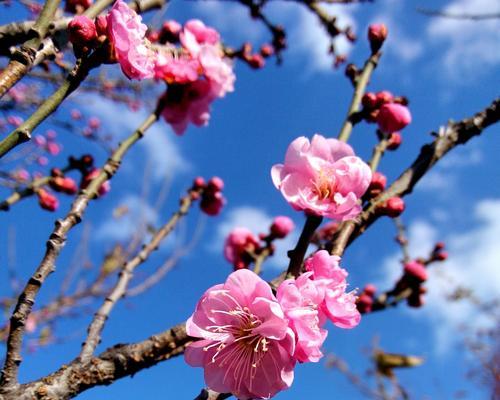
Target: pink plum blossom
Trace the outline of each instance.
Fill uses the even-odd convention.
[[[205,80],[198,80],[190,84],[173,86],[168,89],[166,95],[166,103],[162,114],[165,120],[170,123],[174,131],[178,135],[182,135],[190,122],[197,126],[203,126],[207,125],[210,118],[210,106],[215,98],[212,92],[210,83]]]
[[[196,19],[187,21],[183,30],[180,34],[180,40],[183,47],[187,49],[192,56],[196,57],[200,52],[203,44],[216,45],[220,40],[220,35],[215,29],[208,27],[201,21]]]
[[[108,36],[115,49],[116,56],[125,75],[130,79],[135,79],[139,80],[153,77],[154,73],[154,61],[155,55],[151,48],[149,48],[145,39],[145,34],[147,29],[146,25],[141,22],[143,19],[122,0],[117,0],[107,16],[107,24]]]
[[[351,147],[347,144],[336,139],[328,139],[316,133],[313,137],[311,142],[305,137],[300,137],[294,140],[288,148],[284,164],[274,165],[271,171],[273,183],[295,210],[304,210],[313,214],[327,217],[341,221],[353,219],[360,213],[361,207],[358,200],[366,191],[371,181],[372,174],[370,168],[360,158],[355,156]]]
[[[216,97],[224,97],[226,93],[234,91],[235,76],[233,72],[231,61],[223,57],[222,51],[219,47],[204,45],[201,49],[199,55],[199,61],[206,77],[211,83],[211,87],[212,91]]]
[[[354,327],[360,323],[360,315],[355,304],[355,296],[353,292],[346,292],[347,286],[346,280],[347,272],[339,266],[340,258],[337,256],[332,256],[326,250],[321,250],[305,261],[306,270],[312,272],[312,278],[319,291],[323,293],[323,300],[319,308],[321,313],[334,323],[337,327],[349,329]]]
[[[174,83],[181,84],[193,82],[197,80],[199,76],[199,69],[201,68],[198,60],[183,56],[176,57],[170,53],[159,53],[155,66],[155,78],[164,80],[170,84]]]
[[[259,240],[249,229],[242,227],[237,227],[230,232],[225,241],[224,248],[224,255],[227,260],[233,264],[235,268],[239,269],[247,267],[248,260],[245,260],[245,255],[259,247]]]
[[[313,272],[307,272],[294,279],[285,280],[278,288],[277,293],[277,299],[285,313],[286,318],[289,320],[289,324],[296,336],[296,349],[294,356],[299,362],[317,362],[322,358],[323,354],[320,349],[328,334],[327,330],[320,328],[324,323],[325,319],[320,313],[319,307],[324,299],[324,290],[311,279]]]
[[[296,362],[293,357],[295,340],[293,331],[289,327],[283,311],[272,292],[270,286],[252,271],[243,269],[231,273],[224,284],[216,285],[207,290],[198,302],[195,311],[186,323],[187,335],[201,339],[190,344],[185,350],[185,361],[192,366],[203,367],[206,384],[212,390],[223,393],[232,392],[237,398],[242,400],[270,398],[280,391],[291,386],[294,376],[294,367]]]

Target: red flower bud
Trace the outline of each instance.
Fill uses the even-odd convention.
[[[283,216],[279,216],[274,219],[270,229],[272,235],[280,239],[284,238],[293,230],[295,226],[293,222],[289,217]]]
[[[400,146],[402,142],[402,138],[400,133],[398,132],[392,132],[389,137],[387,146],[387,150],[396,150]]]
[[[356,303],[358,310],[362,313],[367,313],[371,312],[372,307],[373,303],[373,298],[370,296],[366,294],[361,294],[358,298],[356,302]]]
[[[368,192],[372,197],[377,195],[381,193],[385,188],[387,183],[387,178],[382,173],[378,172],[374,172],[372,176],[372,179],[368,188]]]
[[[163,25],[159,35],[159,39],[162,44],[167,42],[172,43],[176,43],[179,39],[179,35],[183,27],[177,22],[173,20],[167,20]]]
[[[388,34],[387,28],[385,24],[371,24],[368,29],[368,38],[370,46],[372,53],[376,53],[379,50],[386,39]]]
[[[265,61],[262,55],[257,53],[256,54],[252,54],[252,55],[246,58],[247,63],[254,69],[259,69],[264,67],[265,63]]]
[[[100,173],[100,169],[96,168],[92,169],[89,173],[82,177],[82,180],[80,184],[80,189],[86,189],[89,185],[91,181],[97,177]],[[102,196],[109,192],[111,188],[109,180],[103,183],[98,190],[97,196]]]
[[[96,27],[93,21],[88,17],[83,15],[79,15],[74,17],[68,24],[69,38],[70,42],[74,45],[79,46],[90,46],[97,38],[97,34]]]
[[[428,278],[427,271],[424,265],[418,261],[414,260],[414,261],[409,262],[404,265],[404,271],[406,275],[417,280],[419,283],[426,281]]]
[[[372,284],[368,284],[364,287],[363,291],[365,294],[371,297],[373,297],[376,292],[376,286]]]
[[[193,182],[193,189],[200,189],[204,188],[206,184],[204,178],[200,177],[196,177]]]
[[[272,45],[268,44],[263,44],[260,49],[260,54],[265,58],[269,57],[274,54],[274,49]]]
[[[51,188],[58,192],[62,192],[71,195],[78,193],[78,187],[75,181],[71,177],[56,176],[51,179],[49,183]]]
[[[392,103],[388,103],[381,106],[377,119],[377,122],[381,131],[389,134],[394,132],[399,131],[407,126],[412,120],[410,111],[407,107],[399,104]]]
[[[224,187],[224,182],[220,177],[214,176],[216,177],[212,177],[208,182],[207,186],[207,190],[214,193],[222,191]]]
[[[392,218],[398,217],[403,212],[405,208],[405,204],[402,198],[398,197],[393,197],[391,198],[390,198],[381,206],[379,208],[382,214],[386,215]]]
[[[389,91],[385,90],[383,91],[377,92],[376,97],[376,103],[378,107],[382,106],[383,104],[392,103],[394,100],[394,95]]]
[[[374,93],[370,92],[368,92],[363,95],[362,100],[362,104],[365,109],[370,110],[374,109],[376,107],[377,103],[377,97]]]
[[[93,2],[92,0],[67,0],[65,6],[65,11],[71,13],[76,13],[85,10],[91,6]]]
[[[435,256],[435,259],[439,261],[443,261],[447,260],[448,256],[448,253],[444,251],[439,251],[441,252],[437,252]]]
[[[214,216],[218,215],[221,211],[226,202],[224,197],[221,192],[216,192],[214,193],[204,194],[200,203],[200,207],[202,211],[206,213],[207,215]]]
[[[57,198],[49,192],[44,189],[38,189],[37,193],[39,204],[43,209],[54,212],[59,206],[59,202]]]

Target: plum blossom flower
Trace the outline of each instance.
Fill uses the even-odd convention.
[[[339,266],[340,257],[331,255],[325,250],[320,250],[305,261],[306,270],[312,272],[311,277],[319,291],[324,295],[323,300],[320,305],[320,315],[322,314],[338,327],[347,329],[352,328],[358,325],[360,321],[360,315],[356,307],[355,300],[355,296],[353,292],[346,292],[347,286],[346,279],[348,272]]]
[[[175,56],[169,52],[159,53],[155,66],[155,78],[164,80],[170,84],[174,83],[179,84],[183,84],[193,82],[198,79],[200,66],[198,60],[185,56]]]
[[[214,29],[206,26],[202,21],[195,19],[186,22],[183,30],[180,34],[180,40],[183,47],[187,49],[192,56],[196,57],[200,52],[203,44],[214,45],[219,44],[220,38],[219,33]]]
[[[296,337],[296,349],[294,356],[300,362],[318,362],[322,356],[321,347],[327,336],[327,331],[322,329],[328,318],[337,326],[343,328],[352,328],[360,322],[360,314],[356,306],[354,293],[346,293],[347,284],[346,282],[347,272],[339,266],[339,257],[330,255],[323,250],[316,253],[306,261],[305,265],[307,270],[296,279],[285,280],[277,289],[277,298]]]
[[[185,350],[185,361],[192,366],[203,367],[206,384],[212,390],[223,393],[231,392],[240,400],[270,398],[280,391],[290,387],[294,377],[294,368],[296,361],[293,357],[295,339],[280,306],[267,283],[250,270],[243,269],[231,273],[224,284],[215,285],[206,291],[199,301],[193,314],[186,323],[187,335],[203,339],[190,344]]]
[[[299,362],[317,362],[322,358],[323,354],[320,349],[328,334],[327,330],[321,328],[326,319],[320,313],[319,306],[322,302],[324,298],[324,292],[315,283],[311,278],[313,274],[312,272],[307,272],[302,274],[296,279],[290,279],[286,280],[278,287],[277,294],[277,299],[289,320],[289,324],[296,336],[296,349],[294,356]]]
[[[328,139],[316,133],[313,137],[311,142],[305,137],[299,137],[290,144],[287,151],[284,164],[273,165],[271,172],[273,183],[295,210],[304,210],[310,213],[341,221],[353,219],[360,213],[361,207],[358,201],[367,189],[370,183],[372,174],[368,165],[355,155],[351,147],[347,144],[336,139]]]
[[[190,122],[197,126],[203,126],[207,125],[210,118],[210,106],[215,97],[212,93],[210,83],[205,80],[198,80],[190,84],[170,86],[167,91],[166,96],[166,100],[162,115],[167,122],[170,123],[174,131],[178,135],[182,135]]]
[[[114,47],[117,59],[125,75],[130,79],[135,79],[139,80],[153,77],[154,73],[154,63],[155,55],[152,49],[148,47],[145,37],[147,26],[141,22],[143,19],[122,0],[117,0],[106,18],[107,24],[108,36]]]

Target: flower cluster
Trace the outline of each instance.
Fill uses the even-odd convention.
[[[266,248],[272,253],[274,250],[273,240],[278,239],[284,239],[295,227],[293,222],[289,217],[283,216],[276,216],[269,229],[269,233],[265,234],[254,235],[248,228],[242,227],[237,227],[232,230],[226,238],[224,246],[224,257],[233,265],[236,270],[246,268],[250,265],[261,252]]]
[[[185,351],[186,362],[190,365],[204,368],[205,382],[210,389],[223,393],[231,392],[240,400],[270,398],[280,391],[290,387],[294,378],[294,368],[297,362],[316,362],[322,357],[321,346],[328,333],[323,327],[327,319],[342,328],[352,328],[359,323],[360,315],[356,308],[354,295],[346,292],[346,271],[338,267],[339,258],[320,251],[306,261],[307,272],[297,278],[284,281],[279,287],[275,296],[267,283],[250,270],[242,269],[231,273],[226,282],[209,288],[199,301],[193,314],[185,324],[188,335],[201,339],[190,344]]]
[[[190,20],[182,27],[172,27],[172,23],[167,28],[168,35],[159,35],[159,37],[167,37],[172,41],[161,48],[155,68],[155,78],[167,82],[169,87],[165,96],[165,105],[163,116],[170,125],[179,136],[184,133],[189,123],[199,126],[205,126],[209,121],[211,103],[217,98],[225,97],[226,92],[233,92],[235,78],[232,67],[232,63],[224,56],[218,32],[212,28],[205,26],[200,20]],[[174,47],[177,39],[180,44],[179,48]]]
[[[360,213],[361,207],[358,200],[362,197],[370,184],[372,176],[370,168],[360,158],[355,156],[353,149],[347,144],[336,139],[328,139],[316,133],[310,142],[306,137],[300,137],[294,140],[288,148],[284,164],[274,165],[271,171],[273,183],[295,210],[303,210],[309,213],[342,221],[353,219]]]
[[[109,54],[105,62],[118,62],[124,74],[130,79],[140,80],[150,78],[165,81],[169,86],[162,100],[164,118],[172,127],[175,133],[179,135],[183,134],[190,123],[199,126],[208,125],[211,103],[218,98],[224,97],[226,93],[234,90],[235,77],[231,61],[225,57],[218,32],[214,29],[206,26],[199,20],[189,20],[183,27],[174,21],[167,21],[160,32],[152,32],[146,37],[147,26],[142,23],[142,18],[122,0],[117,0],[107,15],[98,17],[95,22],[85,16],[75,16],[68,26],[70,40],[77,52],[89,52],[101,39],[108,40]]]

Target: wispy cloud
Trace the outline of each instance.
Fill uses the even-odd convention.
[[[445,18],[432,18],[427,28],[427,39],[432,45],[439,46],[442,50],[441,60],[447,72],[446,76],[453,78],[464,83],[468,82],[470,78],[477,77],[491,68],[497,67],[500,63],[500,53],[497,48],[500,41],[500,22],[496,19],[479,21]],[[447,5],[443,11],[452,14],[475,14],[498,13],[500,9],[500,3],[496,0],[454,0]]]
[[[175,142],[176,137],[169,125],[161,120],[152,126],[139,144],[145,154],[146,158],[151,164],[153,178],[158,180],[175,174],[175,173],[188,171],[191,167],[190,163],[183,156],[180,149]],[[133,112],[125,106],[93,95],[86,104],[86,108],[89,114],[99,117],[102,121],[103,127],[106,131],[114,135],[117,139],[121,139],[132,133],[145,119],[148,115],[144,112]]]

